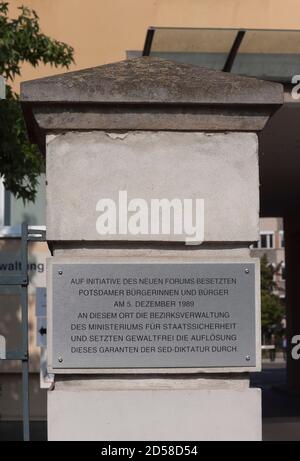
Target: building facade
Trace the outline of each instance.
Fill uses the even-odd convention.
[[[285,271],[285,260],[284,237],[283,221],[282,218],[260,218],[260,239],[257,243],[253,244],[252,251],[251,250],[252,255],[260,258],[264,255],[266,255],[268,261],[272,266],[274,274],[274,285],[275,283],[274,293],[277,294],[284,302],[285,296],[285,280],[286,276]]]

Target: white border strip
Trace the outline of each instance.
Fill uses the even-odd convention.
[[[21,225],[11,226],[1,226],[0,224],[0,239],[3,238],[20,238],[21,236]],[[32,231],[36,231],[36,235],[38,236],[40,231],[46,231],[46,226],[44,225],[40,225],[42,226],[29,226],[29,230]]]
[[[5,213],[5,190],[3,181],[3,177],[0,177],[0,228],[4,225]]]

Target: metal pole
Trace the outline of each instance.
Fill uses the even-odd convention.
[[[223,68],[223,72],[231,72],[237,53],[245,35],[246,31],[242,30],[239,30],[237,34],[227,58],[226,62]]]
[[[22,318],[22,393],[23,415],[23,441],[30,441],[30,426],[29,403],[29,379],[28,334],[28,227],[26,223],[22,223],[21,248],[21,265],[22,275],[21,296]]]
[[[147,30],[147,34],[146,37],[142,54],[142,56],[150,56],[152,44],[154,36],[155,30],[155,29],[151,27]]]

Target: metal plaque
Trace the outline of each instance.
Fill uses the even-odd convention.
[[[53,289],[52,314],[52,369],[138,368],[251,367],[256,365],[255,310],[255,263],[244,263],[114,263],[56,264],[52,266]]]

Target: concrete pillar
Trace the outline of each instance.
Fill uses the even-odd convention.
[[[48,265],[48,367],[55,375],[55,389],[48,392],[48,427],[50,440],[259,440],[261,436],[261,399],[259,390],[249,388],[249,371],[260,371],[260,316],[259,261],[250,257],[249,245],[258,239],[259,199],[257,131],[261,130],[272,113],[282,102],[282,85],[152,58],[140,58],[24,83],[22,87],[22,101],[30,135],[47,155],[47,239],[53,255]],[[232,323],[196,323],[196,328],[230,330],[235,345],[230,349],[228,335],[218,350],[216,336],[200,336],[204,350],[200,353],[192,348],[193,335],[186,334],[184,353],[175,349],[180,343],[177,336],[152,336],[144,319],[140,323],[141,331],[148,333],[153,349],[143,356],[141,344],[131,349],[127,355],[115,346],[127,344],[134,336],[113,335],[113,348],[94,347],[90,341],[87,348],[81,347],[85,330],[77,332],[77,348],[71,351],[70,322],[77,322],[79,329],[91,327],[81,317],[104,309],[121,314],[108,298],[79,297],[79,290],[73,286],[83,283],[86,289],[87,277],[95,276],[95,266],[98,275],[123,284],[121,288],[135,280],[139,289],[147,287],[138,274],[151,276],[154,283],[163,284],[172,276],[178,289],[185,282],[192,294],[192,283],[215,283],[219,290],[196,291],[195,298],[189,297],[188,312],[177,297],[172,312],[164,304],[164,312],[193,315],[228,315]],[[116,233],[100,234],[97,222],[101,209],[99,199],[119,200],[121,191],[126,191],[128,198],[150,203],[152,199],[193,200],[201,208],[204,199],[204,221],[197,223],[198,235],[193,239],[185,226],[180,231],[158,232],[140,227],[142,219],[135,221],[138,232],[124,231],[124,213],[116,216]],[[126,315],[150,315],[153,310],[133,310],[128,297]],[[169,326],[160,320],[154,325],[158,332]],[[223,280],[236,285],[222,291]],[[156,298],[154,289],[145,301],[152,303]],[[161,215],[154,224],[163,224]],[[138,304],[142,298],[131,298]],[[194,328],[189,320],[186,328]],[[171,328],[179,325],[172,320]],[[121,294],[114,302],[122,301]],[[96,324],[102,328],[104,320]],[[204,222],[204,237],[201,230]]]
[[[299,214],[286,216],[284,219],[285,245],[286,277],[286,297],[287,319],[287,335],[288,343],[287,366],[287,384],[290,389],[299,391],[300,387],[300,360],[293,359],[291,352],[292,345],[291,342],[292,338],[296,335],[300,335],[300,312],[299,289],[300,265],[299,266],[300,256],[300,223]]]

